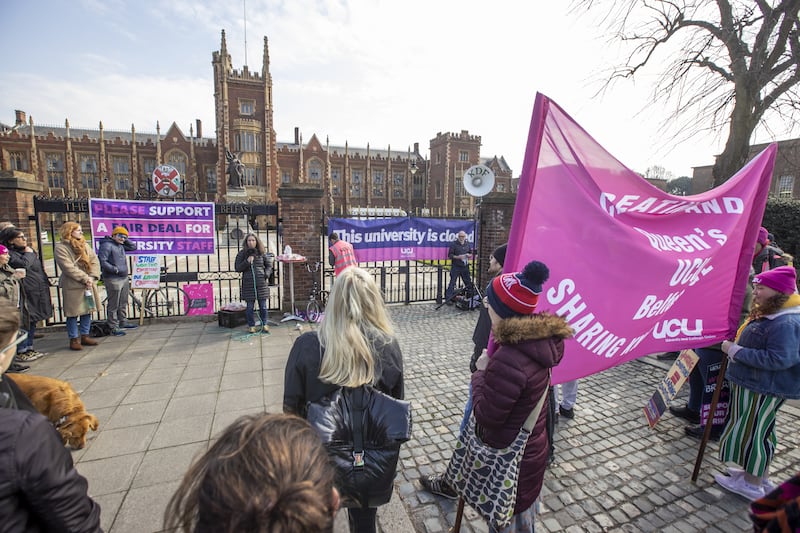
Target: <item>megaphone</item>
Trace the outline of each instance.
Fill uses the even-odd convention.
[[[465,173],[463,179],[463,184],[465,189],[471,196],[478,197],[482,197],[489,193],[493,189],[495,181],[495,176],[493,171],[488,167],[484,165],[476,165],[469,168]]]

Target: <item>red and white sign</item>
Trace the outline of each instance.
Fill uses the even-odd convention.
[[[173,197],[180,191],[181,185],[181,180],[179,172],[174,167],[167,165],[160,165],[153,170],[152,177],[152,181],[154,189],[160,196]]]

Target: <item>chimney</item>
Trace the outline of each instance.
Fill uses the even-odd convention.
[[[202,123],[200,119],[196,119],[196,138],[202,138]]]
[[[420,143],[416,142],[414,144],[414,153],[417,154],[419,153],[419,144]]]
[[[26,125],[27,121],[26,118],[26,114],[24,111],[20,110],[15,110],[15,114],[16,118],[15,125],[18,126],[22,126]]]
[[[294,130],[294,143],[295,145],[299,145],[300,144],[299,131],[299,127],[295,127]]]

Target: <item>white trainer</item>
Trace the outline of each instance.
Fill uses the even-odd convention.
[[[743,476],[732,477],[721,474],[715,474],[714,478],[719,485],[729,491],[744,497],[751,501],[761,498],[765,495],[765,489],[760,485],[756,486],[746,482]]]

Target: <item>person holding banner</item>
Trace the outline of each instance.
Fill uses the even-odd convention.
[[[474,416],[477,434],[484,443],[500,450],[511,444],[543,395],[548,395],[551,368],[559,364],[563,356],[565,340],[573,335],[573,331],[564,318],[548,313],[535,313],[542,285],[550,275],[546,265],[538,261],[532,261],[520,272],[504,274],[494,278],[487,287],[486,297],[496,349],[490,358],[486,352],[477,361],[477,370],[472,377]],[[501,530],[505,533],[533,531],[535,518],[535,501],[540,493],[547,464],[549,447],[546,426],[546,405],[534,424],[527,441],[520,464],[518,487],[512,523]]]
[[[111,330],[111,334],[115,336],[122,336],[126,334],[124,329],[137,329],[137,325],[127,322],[128,295],[130,290],[128,262],[126,256],[126,251],[136,251],[136,245],[128,239],[128,230],[122,226],[118,226],[113,229],[111,236],[104,237],[99,243],[98,257],[107,294],[107,323]]]
[[[101,274],[99,261],[91,246],[84,238],[81,226],[77,223],[69,221],[63,224],[59,230],[60,240],[54,247],[54,257],[61,274],[59,282],[63,295],[63,310],[66,317],[67,332],[70,340],[69,348],[73,350],[82,350],[82,346],[94,346],[99,343],[89,336],[91,325],[92,312],[97,308],[98,297],[96,284]]]
[[[267,281],[273,270],[273,260],[271,255],[267,254],[265,246],[255,234],[249,233],[244,240],[244,247],[240,250],[235,259],[235,270],[242,273],[240,296],[246,303],[245,313],[250,333],[255,333],[259,331],[255,324],[254,310],[256,301],[258,301],[260,322],[260,329],[265,333],[269,333],[267,300],[269,296],[269,287]]]
[[[450,280],[445,293],[445,300],[448,305],[453,305],[453,299],[455,286],[458,279],[461,279],[470,294],[474,289],[469,270],[469,259],[472,251],[471,245],[466,242],[466,233],[460,230],[456,238],[450,245],[448,252],[448,257],[451,261]]]
[[[763,497],[769,484],[768,474],[777,443],[775,431],[776,413],[787,399],[800,399],[800,296],[797,292],[796,272],[793,267],[783,266],[756,275],[753,280],[753,308],[748,321],[740,328],[735,341],[723,341],[722,348],[729,360],[726,376],[731,386],[731,403],[728,422],[721,437],[719,455],[721,461],[735,463],[743,469],[729,469],[730,475],[716,474],[715,479],[723,488],[752,500]]]

